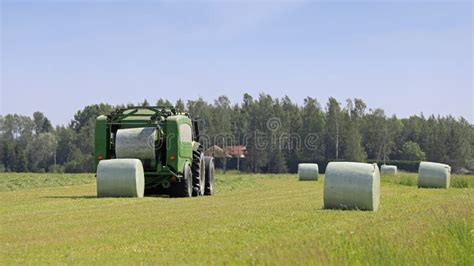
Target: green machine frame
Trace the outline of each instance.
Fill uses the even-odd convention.
[[[193,154],[193,150],[197,149],[199,145],[199,132],[197,127],[197,123],[193,123],[191,119],[187,113],[179,113],[172,107],[161,107],[155,106],[151,107],[132,107],[119,109],[106,116],[105,115],[97,116],[95,132],[95,165],[96,169],[100,160],[111,159],[115,159],[115,136],[118,129],[149,127],[157,128],[158,138],[155,144],[155,155],[156,160],[141,160],[144,167],[146,187],[161,185],[164,182],[175,182],[183,177],[183,170],[185,163],[192,164]]]

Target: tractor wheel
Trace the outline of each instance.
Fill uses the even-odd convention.
[[[204,195],[213,195],[214,193],[214,178],[215,172],[214,163],[214,159],[215,158],[206,156],[205,158],[204,156],[205,166],[205,188]]]
[[[193,196],[195,196],[204,195],[205,183],[204,179],[205,177],[205,170],[204,155],[202,151],[203,149],[201,145],[196,151],[193,151],[192,173],[193,179],[192,177],[193,183],[192,181],[193,189]]]
[[[189,163],[186,163],[183,170],[183,178],[179,181],[178,182],[173,184],[172,188],[172,192],[171,196],[176,197],[191,197],[193,192],[192,181],[192,171],[190,166]]]

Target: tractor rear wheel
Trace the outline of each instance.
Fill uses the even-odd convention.
[[[172,185],[172,191],[171,196],[174,197],[191,197],[193,192],[192,179],[192,171],[190,166],[189,163],[186,163],[183,170],[183,178],[179,181],[177,182]]]
[[[214,158],[212,157],[206,156],[204,157],[205,165],[205,188],[204,195],[214,195],[214,177],[215,173],[214,162]]]
[[[193,151],[192,173],[193,178],[192,176],[193,183],[192,181],[193,189],[193,196],[205,195],[204,194],[205,186],[205,166],[203,148],[202,146],[198,146],[200,147],[195,151]]]

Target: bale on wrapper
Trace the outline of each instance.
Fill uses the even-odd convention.
[[[329,209],[356,209],[374,211],[378,210],[380,197],[380,175],[378,166],[373,164],[350,162],[330,162],[326,169],[324,184],[324,208]]]
[[[318,164],[312,163],[301,163],[299,164],[298,165],[298,171],[299,179],[300,181],[307,180],[318,180],[319,175],[319,171]]]
[[[419,166],[418,175],[418,187],[421,188],[445,188],[445,189],[449,188],[450,180],[451,167],[449,165],[440,163],[430,162],[421,162]]]
[[[97,197],[138,197],[140,198],[144,196],[144,186],[145,186],[143,165],[139,159],[111,159],[107,160],[101,160],[98,165],[97,170]]]
[[[115,142],[115,152],[117,158],[134,158],[146,160],[147,159],[152,160],[156,160],[155,147],[155,141],[157,140],[158,132],[155,127],[144,127],[142,128],[135,128],[121,129],[117,130]]]
[[[380,170],[381,174],[397,174],[398,172],[397,166],[393,165],[384,165],[386,164],[382,165],[381,166]]]

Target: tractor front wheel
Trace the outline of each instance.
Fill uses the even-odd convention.
[[[206,156],[205,158],[204,156],[205,168],[205,188],[204,195],[214,195],[214,177],[215,173],[214,162],[214,158],[212,157]]]

